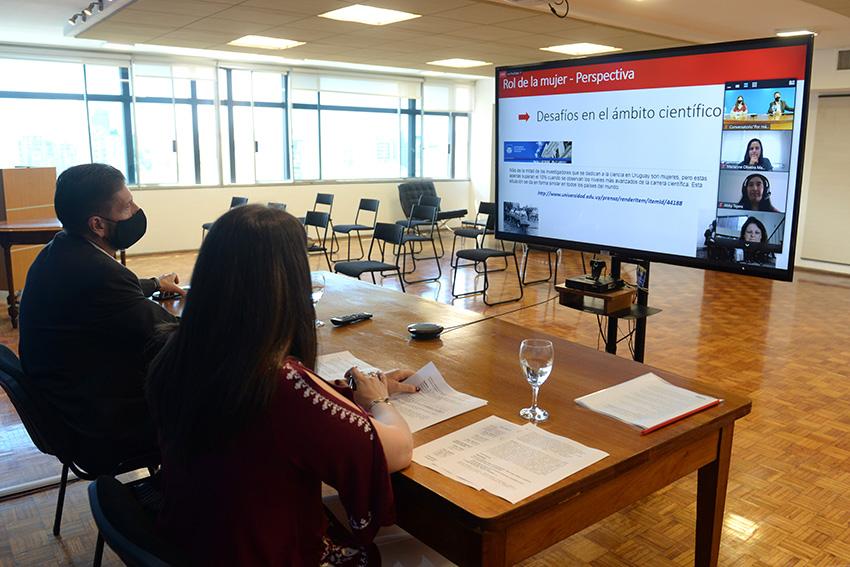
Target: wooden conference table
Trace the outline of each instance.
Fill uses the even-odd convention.
[[[478,491],[415,463],[393,476],[398,525],[459,565],[511,565],[544,549],[690,473],[698,470],[695,566],[717,565],[735,421],[750,412],[750,400],[710,388],[658,369],[651,369],[671,382],[725,399],[720,405],[642,437],[636,429],[577,406],[574,398],[648,372],[650,367],[496,319],[453,330],[436,341],[411,341],[405,327],[411,322],[432,321],[448,327],[481,319],[481,315],[333,274],[326,274],[326,290],[317,310],[321,319],[358,311],[373,312],[373,320],[335,329],[329,322],[318,330],[320,354],[349,350],[360,359],[385,369],[401,366],[417,369],[432,360],[453,388],[488,400],[488,405],[413,434],[415,445],[421,445],[493,414],[517,423],[524,423],[517,411],[530,403],[531,389],[521,374],[518,359],[519,343],[526,338],[549,338],[555,345],[555,368],[540,393],[540,405],[550,411],[550,419],[540,427],[610,453],[609,457],[514,505],[485,491]]]
[[[13,329],[18,327],[18,309],[14,281],[12,256],[11,251],[12,246],[19,245],[47,244],[55,234],[62,230],[61,223],[56,219],[43,219],[41,220],[19,221],[0,221],[0,245],[3,249],[4,259],[8,290],[8,310]]]

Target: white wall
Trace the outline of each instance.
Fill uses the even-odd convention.
[[[471,120],[471,139],[470,162],[471,200],[470,213],[477,202],[494,200],[494,185],[493,181],[494,171],[494,122],[495,82],[493,78],[476,81],[475,94],[475,104]]]
[[[201,224],[213,220],[226,211],[232,196],[247,196],[250,203],[282,202],[287,204],[287,211],[297,216],[303,216],[306,211],[312,209],[316,193],[331,193],[335,194],[333,220],[338,224],[352,224],[360,198],[376,198],[380,200],[379,221],[392,222],[404,218],[398,196],[397,181],[388,182],[290,185],[272,186],[236,186],[205,188],[173,188],[142,189],[133,191],[134,200],[143,208],[148,219],[148,230],[143,239],[129,250],[130,255],[198,249],[201,241]],[[466,181],[435,181],[438,195],[442,198],[441,209],[469,208],[470,183]]]
[[[802,191],[800,203],[800,220],[799,220],[795,263],[798,267],[809,268],[845,274],[850,274],[850,269],[839,265],[800,259],[800,255],[804,245],[805,226],[809,223],[818,223],[827,212],[808,208],[808,195],[810,185],[814,143],[817,136],[818,96],[822,94],[850,93],[850,70],[837,70],[838,49],[816,49],[813,55],[811,86],[808,117],[806,150],[804,156]]]

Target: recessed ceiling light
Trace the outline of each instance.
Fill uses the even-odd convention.
[[[775,34],[780,37],[786,37],[801,36],[808,35],[817,36],[817,33],[812,31],[806,30],[792,30],[788,31],[784,31],[778,32]]]
[[[302,42],[287,39],[253,35],[247,35],[227,43],[228,45],[275,50],[286,49],[306,44]]]
[[[360,23],[371,25],[384,25],[412,19],[421,17],[421,15],[409,13],[401,11],[380,8],[359,4],[355,4],[350,6],[327,12],[318,16],[330,19]]]
[[[586,55],[613,52],[622,50],[621,48],[591,43],[575,43],[571,44],[567,44],[540,48],[542,50],[572,55]]]
[[[492,65],[492,63],[488,62],[458,58],[449,59],[427,62],[427,64],[441,66],[457,68],[470,68],[488,65]]]

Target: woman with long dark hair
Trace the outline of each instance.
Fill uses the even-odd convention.
[[[163,534],[194,563],[205,565],[365,565],[380,560],[372,540],[379,527],[393,523],[393,501],[389,473],[409,465],[413,443],[407,424],[387,400],[390,393],[415,389],[397,381],[410,373],[366,375],[353,369],[357,389],[350,398],[314,374],[317,342],[304,228],[294,216],[256,204],[232,209],[213,224],[199,252],[181,322],[152,363],[149,373],[148,397],[159,432],[163,460],[164,506],[159,520]],[[321,502],[321,482],[336,488],[349,516],[350,532],[326,514]]]
[[[769,159],[763,156],[763,146],[761,140],[753,138],[749,141],[746,147],[744,159],[738,164],[749,169],[755,169],[768,171],[772,171],[772,165]]]
[[[746,177],[742,184],[741,191],[741,198],[738,203],[743,209],[747,210],[773,212],[781,212],[774,207],[770,200],[770,184],[768,178],[757,172]]]

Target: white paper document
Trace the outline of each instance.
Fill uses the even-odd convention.
[[[483,489],[514,504],[531,495],[550,486],[608,456],[604,451],[588,447],[567,438],[550,433],[532,424],[517,425],[495,416],[490,417],[414,449],[413,461],[479,490]]]
[[[353,367],[356,366],[362,371],[366,373],[379,370],[367,363],[357,358],[349,351],[339,352],[317,356],[316,369],[317,374],[325,380],[331,382],[338,379],[342,380],[346,372]]]
[[[716,398],[700,394],[671,384],[653,373],[648,373],[636,378],[576,399],[576,403],[587,408],[641,428],[644,432],[648,432],[712,406],[721,402]]]
[[[433,363],[429,363],[404,382],[419,387],[421,391],[414,393],[398,393],[391,396],[392,402],[407,422],[412,432],[416,432],[435,424],[487,404],[486,400],[474,397],[455,390],[448,384]],[[364,372],[378,371],[375,367],[357,358],[349,350],[317,357],[317,374],[328,381],[342,379],[345,372],[355,365]]]
[[[420,391],[412,394],[404,393],[397,393],[391,397],[393,403],[407,422],[412,432],[416,432],[435,424],[487,404],[486,400],[474,397],[455,390],[448,384],[433,363],[429,363],[404,382],[419,387]]]

